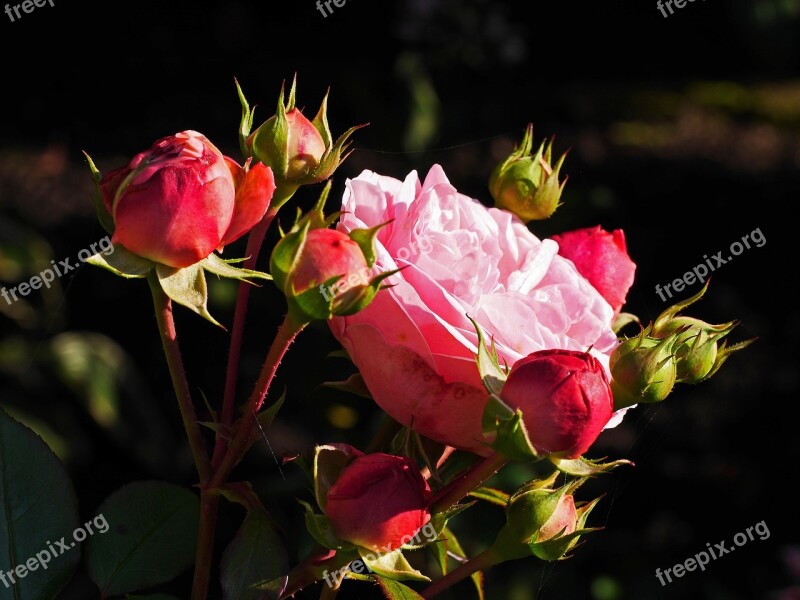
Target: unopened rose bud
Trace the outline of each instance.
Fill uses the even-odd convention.
[[[512,408],[522,410],[523,418],[531,444],[538,452],[547,453],[559,458],[575,458],[587,451],[611,418],[613,409],[613,400],[609,383],[602,365],[590,353],[562,350],[544,350],[536,352],[516,362],[510,372],[500,392],[501,399]]]
[[[290,91],[288,102],[284,103],[284,92],[282,88],[276,113],[248,137],[246,145],[256,159],[272,168],[282,197],[289,195],[299,186],[321,182],[329,178],[346,157],[345,151],[348,144],[348,139],[359,126],[350,129],[334,141],[327,121],[327,94],[314,120],[307,119],[295,105],[295,81]]]
[[[289,314],[297,324],[309,323],[316,320],[326,320],[336,316],[350,316],[368,306],[383,287],[382,282],[398,270],[385,271],[372,276],[370,270],[375,260],[375,237],[384,224],[368,229],[355,229],[347,233],[327,228],[332,219],[324,215],[322,209],[330,188],[329,182],[314,209],[300,219],[275,247],[272,254],[270,268],[271,274],[276,284],[284,293],[289,304]]]
[[[673,348],[678,334],[674,334],[663,339],[657,339],[647,336],[644,331],[640,335],[622,342],[612,353],[609,364],[612,377],[611,385],[614,392],[615,408],[620,408],[638,403],[655,403],[665,400],[676,383],[677,371]]]
[[[271,170],[263,164],[244,169],[226,157],[204,136],[194,131],[186,131],[158,140],[150,149],[135,156],[127,166],[108,173],[100,182],[100,191],[105,209],[113,222],[114,231],[112,241],[139,256],[160,264],[178,268],[187,267],[203,260],[215,250],[232,242],[248,231],[260,221],[269,206],[275,187]]]
[[[551,238],[559,244],[559,255],[572,261],[579,273],[589,281],[592,285],[614,309],[617,316],[625,302],[628,291],[633,284],[636,266],[628,254],[623,230],[605,231],[599,226],[562,233]]]
[[[589,514],[599,500],[577,506],[573,494],[584,480],[577,480],[558,489],[540,488],[535,481],[524,486],[509,499],[506,509],[506,524],[499,533],[492,549],[501,560],[515,559],[533,555],[543,560],[552,561],[562,559],[578,542],[581,536],[593,530],[584,528]]]
[[[521,143],[510,156],[496,167],[490,179],[489,188],[497,207],[512,212],[525,222],[549,218],[556,211],[566,180],[559,184],[559,173],[567,154],[564,154],[553,167],[552,162],[552,141],[548,144],[544,141],[536,154],[532,154],[533,144],[533,126],[529,125]]]
[[[430,489],[415,463],[408,458],[380,453],[357,457],[346,467],[336,481],[328,490],[325,511],[338,538],[356,545],[382,553],[393,551],[409,541],[432,519],[428,508],[431,497]]]
[[[702,298],[708,289],[708,282],[702,290],[687,300],[679,302],[663,311],[648,330],[649,334],[658,339],[675,336],[674,351],[676,361],[677,381],[681,383],[696,384],[710,378],[733,353],[746,347],[755,340],[749,340],[729,347],[723,339],[739,325],[738,320],[718,325],[710,324],[698,319],[680,315],[681,311],[687,308]]]
[[[315,172],[327,150],[325,142],[316,127],[297,108],[293,108],[284,115],[285,138],[281,135],[276,121],[281,117],[275,114],[253,134],[254,153],[258,159],[276,169],[282,179],[288,181],[299,180]],[[283,141],[282,147],[276,146]]]

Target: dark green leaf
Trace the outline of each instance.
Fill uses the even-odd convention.
[[[0,410],[0,541],[0,569],[5,571],[9,586],[0,586],[0,597],[18,600],[49,600],[55,597],[70,579],[80,558],[80,546],[72,535],[79,527],[76,495],[63,466],[45,443],[31,431]],[[20,564],[20,571],[10,574]]]
[[[199,503],[195,494],[183,488],[167,483],[153,481],[131,483],[118,490],[105,500],[98,510],[107,520],[111,528],[107,534],[90,538],[87,549],[88,572],[106,596],[135,591],[169,581],[193,565],[199,514]]]
[[[288,560],[283,543],[266,513],[260,510],[250,510],[241,527],[223,554],[221,565],[221,579],[225,599],[234,600],[260,600],[265,594],[270,597],[266,587],[268,583],[288,571]]]

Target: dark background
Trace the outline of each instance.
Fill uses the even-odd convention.
[[[732,358],[715,379],[694,388],[679,387],[665,405],[637,408],[618,429],[602,435],[592,455],[630,458],[636,465],[583,487],[584,500],[607,493],[589,523],[607,528],[588,537],[571,560],[548,565],[533,559],[502,565],[487,576],[488,598],[594,599],[685,598],[707,599],[800,598],[800,544],[796,514],[798,390],[795,212],[800,186],[800,1],[748,0],[693,2],[665,20],[653,2],[532,2],[447,0],[372,2],[353,0],[324,18],[310,0],[292,2],[68,3],[58,0],[13,23],[0,13],[0,74],[3,84],[0,148],[0,284],[14,287],[55,260],[73,256],[105,235],[91,211],[91,184],[80,151],[90,152],[103,171],[118,166],[160,137],[188,128],[201,130],[229,155],[236,156],[239,109],[232,78],[238,77],[261,122],[273,112],[281,81],[298,73],[298,103],[313,115],[328,85],[334,135],[356,123],[371,123],[354,137],[356,151],[335,176],[335,192],[365,167],[398,178],[440,162],[458,189],[488,203],[486,184],[491,169],[533,121],[538,139],[556,135],[556,152],[572,148],[564,170],[571,178],[556,217],[532,228],[540,236],[594,224],[624,229],[638,275],[627,308],[647,321],[666,307],[653,291],[758,228],[768,243],[746,251],[716,272],[709,295],[693,313],[714,323],[742,319],[734,341],[759,336],[757,344]],[[126,481],[157,478],[191,485],[193,474],[158,341],[147,286],[86,267],[10,308],[0,299],[0,404],[44,436],[66,464],[78,491],[82,516],[90,517],[103,499]],[[317,387],[350,371],[345,361],[325,357],[337,346],[323,325],[306,331],[284,364],[275,390],[287,385],[288,401],[269,437],[276,454],[307,452],[314,442],[343,441],[364,447],[377,427],[379,411],[365,400]],[[186,311],[179,311],[178,323],[192,384],[214,403],[221,393],[227,336]],[[302,528],[296,496],[310,499],[299,470],[288,464],[280,472],[265,445],[252,452],[238,476],[253,479],[265,502],[290,532]],[[267,285],[253,296],[240,388],[248,393],[285,304]],[[663,588],[654,576],[655,568],[665,569],[763,520],[772,533]],[[474,553],[490,541],[502,515],[489,510],[453,523],[467,549]],[[234,288],[222,282],[212,288],[212,312],[228,324]],[[82,569],[63,598],[94,598],[94,588]],[[222,515],[221,538],[235,531],[240,515],[233,508]],[[343,597],[371,597],[368,583],[349,583]],[[309,540],[288,536],[292,562],[297,561]],[[163,589],[181,596],[187,588],[188,575]],[[308,207],[318,190],[305,189],[297,200]],[[505,483],[526,476],[524,469],[511,470]],[[464,583],[450,597],[472,593]]]

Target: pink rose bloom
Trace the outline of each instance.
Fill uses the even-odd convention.
[[[487,398],[476,367],[477,335],[468,315],[494,340],[500,359],[510,365],[535,351],[549,349],[591,351],[607,372],[609,355],[618,342],[610,326],[614,310],[569,261],[559,256],[557,243],[539,239],[512,213],[487,207],[455,190],[439,166],[433,166],[423,184],[415,171],[403,182],[367,171],[347,183],[339,230],[371,227],[393,219],[377,236],[377,264],[380,271],[407,267],[387,281],[395,286],[379,293],[369,307],[350,317],[338,317],[329,321],[332,331],[358,367],[375,401],[396,420],[439,442],[485,455],[489,452],[482,434],[481,421]]]
[[[614,309],[615,315],[619,313],[625,302],[628,291],[633,284],[636,266],[628,254],[623,230],[605,231],[599,226],[562,233],[551,238],[559,245],[559,254],[572,261],[578,270],[602,295]]]
[[[114,221],[115,229],[112,240],[134,253],[155,262],[178,268],[195,264],[245,234],[261,220],[268,209],[275,187],[272,170],[259,162],[247,171],[226,157],[202,134],[189,130],[158,140],[150,149],[135,156],[128,165],[108,173],[101,182],[103,200]]]

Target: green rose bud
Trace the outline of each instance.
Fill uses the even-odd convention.
[[[529,124],[521,143],[510,156],[496,167],[490,179],[489,188],[497,207],[512,212],[524,221],[541,220],[549,218],[556,211],[566,180],[559,184],[559,173],[565,159],[566,153],[552,167],[552,142],[543,141],[537,153],[533,156],[533,126]]]

